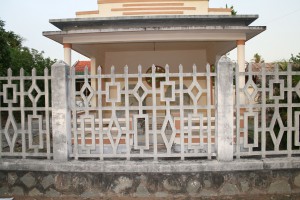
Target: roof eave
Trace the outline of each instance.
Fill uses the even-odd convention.
[[[121,27],[136,27],[140,26],[149,27],[169,27],[182,25],[187,26],[211,25],[222,26],[235,25],[239,25],[248,26],[258,18],[258,15],[237,15],[233,16],[223,15],[167,15],[165,16],[142,16],[120,17],[112,17],[82,18],[78,18],[56,19],[50,19],[49,22],[61,30],[76,30],[90,28]]]

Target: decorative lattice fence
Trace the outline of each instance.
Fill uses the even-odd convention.
[[[265,64],[261,64],[260,68],[253,71],[254,68],[250,65],[247,72],[240,72],[236,69],[236,131],[235,135],[236,139],[236,143],[235,156],[238,158],[243,157],[256,156],[263,158],[273,156],[285,156],[289,157],[294,156],[300,153],[299,128],[300,102],[300,84],[299,80],[300,74],[299,68],[293,69],[292,65],[284,66],[275,65],[267,68]],[[242,87],[238,80],[242,77],[248,81]]]
[[[20,69],[20,74],[13,76],[10,68],[7,73],[7,77],[0,77],[0,102],[1,106],[0,111],[0,157],[13,157],[28,158],[32,157],[39,158],[45,158],[52,159],[51,121],[50,86],[51,77],[48,73],[48,69],[44,69],[44,76],[37,76],[34,68],[31,75],[24,75],[24,70]]]
[[[121,159],[133,160],[138,159],[148,159],[153,160],[174,158],[182,160],[192,158],[211,159],[215,158],[225,161],[230,161],[234,158],[264,157],[293,157],[300,153],[299,129],[300,111],[300,70],[290,65],[284,69],[277,66],[267,68],[263,65],[254,71],[250,65],[247,72],[233,71],[234,65],[223,57],[218,64],[216,73],[211,71],[210,66],[206,66],[205,72],[200,72],[195,65],[191,72],[186,73],[180,65],[176,73],[167,66],[159,73],[155,73],[156,65],[146,71],[151,73],[142,73],[142,66],[138,67],[137,73],[129,74],[128,67],[124,67],[124,73],[116,73],[113,66],[110,73],[102,74],[100,67],[95,75],[88,74],[87,68],[84,74],[78,75],[64,63],[56,63],[51,70],[52,76],[46,68],[43,76],[38,76],[34,69],[31,75],[25,75],[21,68],[19,75],[13,75],[9,69],[7,77],[0,77],[0,142],[0,158],[44,158],[62,161],[84,159],[116,160]]]
[[[193,72],[183,74],[183,67],[179,66],[178,73],[169,73],[169,66],[165,66],[165,73],[143,73],[140,65],[136,74],[128,74],[128,67],[124,68],[124,74],[116,74],[113,66],[110,74],[102,74],[99,67],[97,75],[89,75],[87,69],[84,75],[75,75],[75,71],[71,71],[72,99],[72,151],[71,156],[76,159],[85,157],[108,158],[150,158],[154,159],[172,157],[177,157],[183,159],[189,157],[202,157],[210,159],[215,155],[215,122],[214,111],[215,107],[212,102],[212,80],[215,75],[208,64],[204,73],[197,72],[196,66],[193,67]],[[77,80],[85,80],[82,88],[77,92],[75,85]],[[152,71],[155,72],[155,66],[152,66]],[[79,98],[83,103],[77,103]]]

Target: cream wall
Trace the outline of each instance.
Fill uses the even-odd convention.
[[[170,73],[178,72],[178,67],[182,63],[184,72],[192,72],[192,68],[195,63],[197,67],[197,71],[204,72],[206,67],[207,62],[206,57],[206,50],[192,50],[186,51],[180,50],[182,51],[143,51],[121,52],[109,52],[105,53],[105,72],[110,74],[110,68],[112,65],[115,66],[115,73],[122,74],[124,73],[124,65],[128,65],[129,69],[129,73],[137,73],[138,65],[142,64],[142,71],[145,73],[149,67],[151,67],[153,64],[165,67],[167,63],[170,67]],[[203,95],[198,102],[199,105],[204,105],[207,103],[206,99],[206,95]],[[200,85],[204,88],[206,88],[206,82],[203,78],[203,80],[198,80]],[[191,84],[192,80],[184,80],[184,82],[187,87]],[[164,105],[164,102],[160,102],[160,97],[157,97],[157,105]],[[145,86],[149,89],[151,89],[149,85],[143,80]],[[151,104],[152,100],[150,97],[146,100]],[[121,84],[121,88],[125,87],[120,79]],[[133,82],[129,84],[136,84]]]
[[[212,15],[231,15],[231,11],[220,11],[216,12],[210,12],[207,14]]]
[[[208,11],[209,4],[209,0],[197,0],[183,1],[185,0],[180,1],[176,0],[177,1],[154,1],[150,0],[148,1],[120,1],[116,3],[115,2],[103,3],[98,4],[98,8],[99,14],[93,12],[97,12],[97,10],[93,11],[81,11],[75,14],[77,18],[100,17],[128,16],[153,15],[206,15],[210,14]],[[163,4],[160,6],[158,6],[159,3]],[[111,10],[113,9],[119,9],[117,10]]]
[[[88,11],[82,11],[76,12],[76,18],[101,17],[109,17],[132,16],[169,15],[231,15],[231,9],[223,8],[209,8],[209,0],[175,0],[171,1],[165,0],[162,1],[154,0],[107,0],[104,2],[98,2],[98,10]]]
[[[89,14],[81,15],[83,14],[80,15],[76,14],[76,18],[93,18],[100,17],[100,15],[98,14]]]
[[[206,54],[206,50],[180,50],[176,51],[142,51],[120,52],[105,52],[105,71],[110,73],[110,68],[113,64],[116,69],[116,73],[123,73],[125,64],[129,66],[129,73],[137,73],[138,65],[142,65],[144,73],[147,69],[154,64],[164,67],[167,63],[170,67],[170,72],[178,72],[178,68],[181,63],[183,66],[184,72],[192,72],[192,67],[195,63],[198,70],[205,72],[205,67],[207,63]]]
[[[194,7],[197,9],[195,10],[183,10],[184,15],[199,15],[199,14],[203,15],[207,15],[208,13],[208,1],[182,1],[183,4],[184,2],[184,6],[182,7]],[[125,11],[111,11],[111,9],[122,8],[123,8],[124,3],[112,3],[108,4],[98,4],[99,13],[99,17],[105,17],[120,16],[124,16],[123,13]],[[137,10],[137,12],[144,12],[146,13],[150,12],[154,11],[153,12],[157,11],[162,12],[166,11],[167,12],[171,10],[156,10],[157,6],[151,6],[149,3],[149,6],[144,6],[142,7],[153,8],[150,10],[146,10],[140,11],[142,10]],[[165,15],[169,15],[166,13],[162,14]],[[138,14],[136,15],[141,15],[142,14]],[[148,15],[150,14],[146,14],[144,15]],[[180,2],[175,2],[177,3],[181,2],[179,1]],[[134,16],[136,16],[135,15],[131,15]],[[82,16],[77,16],[80,17]]]

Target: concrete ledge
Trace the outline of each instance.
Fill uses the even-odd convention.
[[[50,19],[49,22],[61,30],[70,30],[75,29],[90,28],[101,27],[105,26],[118,27],[116,28],[131,26],[129,27],[146,26],[157,26],[161,27],[179,25],[183,26],[190,25],[194,26],[201,25],[207,25],[208,23],[212,25],[220,25],[224,26],[229,25],[247,26],[253,22],[258,18],[258,15],[238,15],[234,16],[230,15],[165,15],[161,16],[132,16],[110,17],[82,18],[53,19]]]
[[[269,170],[290,169],[295,169],[300,168],[300,158],[282,158],[280,159],[247,160],[236,160],[232,162],[219,162],[215,160],[211,161],[157,161],[159,162],[151,161],[140,161],[142,162],[134,161],[79,161],[57,162],[50,160],[42,160],[0,159],[0,170],[9,171],[42,171],[65,172],[80,172],[119,173],[171,173],[200,172],[235,171]]]

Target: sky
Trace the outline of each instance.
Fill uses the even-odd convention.
[[[210,7],[218,8],[233,5],[238,14],[258,14],[260,18],[250,25],[257,26],[267,26],[267,30],[246,43],[246,60],[250,62],[255,53],[259,53],[266,62],[272,62],[290,58],[292,54],[297,55],[300,51],[300,0],[209,0]],[[61,45],[41,35],[43,31],[54,31],[58,29],[49,23],[49,19],[74,18],[76,11],[97,10],[97,0],[52,0],[48,1],[44,0],[1,0],[0,7],[0,19],[6,22],[5,30],[13,31],[21,36],[25,39],[24,46],[36,49],[45,52],[45,56],[54,59],[63,60],[63,49]],[[74,51],[72,54],[72,62],[87,59]],[[229,53],[231,60],[236,60],[236,49]]]

